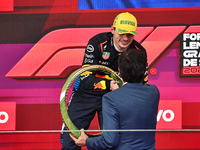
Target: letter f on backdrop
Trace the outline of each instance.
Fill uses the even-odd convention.
[[[71,28],[69,29],[63,29],[55,30],[47,34],[35,44],[25,56],[6,74],[6,77],[13,78],[64,78],[72,71],[77,68],[80,68],[82,64],[84,53],[85,48],[89,39],[96,34],[102,32],[109,32],[111,28]],[[177,36],[185,30],[186,26],[163,26],[155,28],[153,27],[138,27],[138,35],[134,38],[142,44],[147,51],[149,66],[151,67],[165,51],[173,42]]]

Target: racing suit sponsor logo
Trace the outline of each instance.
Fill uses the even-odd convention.
[[[87,58],[91,58],[89,59],[94,58],[94,55],[91,54],[89,55],[85,53],[85,57]]]
[[[90,44],[87,46],[87,50],[89,53],[94,51],[94,47]]]
[[[82,76],[86,76],[84,75],[92,74],[92,72],[88,71],[85,72],[80,75]]]
[[[106,44],[103,49],[106,50],[107,46]]]
[[[83,80],[89,76],[91,74],[88,74],[82,77],[79,78],[82,80]]]
[[[84,59],[84,63],[91,63],[92,65],[93,61],[93,60],[86,58]]]
[[[112,80],[110,79],[112,78],[107,75],[102,75],[96,74],[95,77],[101,78],[105,78],[109,80]]]
[[[105,65],[109,65],[109,62],[105,62],[99,61],[100,64]]]
[[[105,59],[105,60],[109,58],[110,56],[110,52],[103,52],[103,56],[102,54],[103,59]]]
[[[102,91],[106,89],[106,81],[104,80],[101,81],[97,83],[94,83],[94,91]]]

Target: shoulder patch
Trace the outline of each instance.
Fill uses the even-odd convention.
[[[108,59],[110,56],[110,52],[103,52],[102,56],[104,60]]]

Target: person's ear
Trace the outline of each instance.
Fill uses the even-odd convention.
[[[111,29],[111,33],[113,34],[115,29],[114,28],[112,24]]]

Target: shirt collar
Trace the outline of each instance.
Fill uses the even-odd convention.
[[[116,50],[117,51],[121,53],[122,52],[126,51],[127,50],[121,51],[123,50],[118,49],[114,42],[113,43]]]

